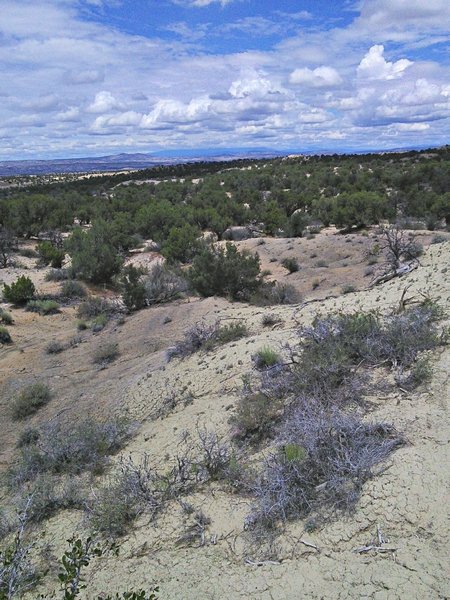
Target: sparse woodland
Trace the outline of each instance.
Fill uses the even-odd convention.
[[[0,312],[0,350],[5,368],[0,383],[4,444],[0,449],[0,598],[83,598],[145,600],[169,597],[157,572],[102,591],[96,578],[103,570],[116,569],[119,546],[147,531],[145,556],[180,551],[227,551],[239,567],[282,566],[287,541],[296,538],[288,560],[296,560],[299,546],[317,557],[335,523],[350,523],[367,505],[365,495],[415,443],[415,419],[402,420],[398,403],[423,403],[411,413],[426,410],[437,358],[448,343],[448,292],[446,286],[450,209],[450,153],[446,148],[396,154],[304,157],[160,167],[136,173],[0,190],[0,276],[3,297]],[[378,524],[376,538],[353,550],[353,559],[368,553],[392,557],[399,549],[386,541]],[[215,500],[230,520],[219,535],[214,533],[215,521],[203,505],[214,507]],[[43,535],[60,520],[63,524],[55,550]],[[438,574],[433,590],[443,594]],[[167,525],[176,513],[179,525]],[[158,531],[168,536],[162,545]]]

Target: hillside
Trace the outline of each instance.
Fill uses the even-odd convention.
[[[258,307],[217,298],[179,300],[110,321],[101,332],[76,331],[76,304],[63,307],[60,314],[45,316],[14,309],[13,345],[1,349],[0,458],[3,472],[17,459],[16,443],[24,430],[58,420],[71,426],[86,417],[103,422],[115,415],[134,423],[133,434],[102,476],[95,475],[88,485],[93,495],[131,458],[138,465],[144,457],[162,473],[185,451],[194,451],[199,433],[206,429],[234,446],[236,455],[255,467],[271,452],[271,437],[256,446],[237,443],[233,424],[246,375],[254,371],[253,354],[267,345],[284,354],[286,342],[296,343],[298,327],[310,325],[315,316],[339,312],[376,311],[385,316],[397,310],[404,289],[408,299],[428,298],[447,310],[450,297],[450,284],[446,274],[450,256],[450,242],[429,245],[416,271],[369,290],[364,257],[376,234],[339,236],[330,228],[310,239],[255,239],[238,243],[260,253],[263,268],[272,269],[272,277],[292,283],[303,296],[303,301],[291,306]],[[187,493],[169,500],[153,521],[144,510],[119,538],[120,557],[101,559],[89,570],[89,590],[84,597],[93,599],[99,592],[160,584],[160,598],[176,599],[275,598],[377,598],[443,598],[449,594],[446,579],[448,520],[445,507],[448,459],[447,426],[449,350],[440,348],[431,352],[432,381],[411,392],[393,384],[391,373],[375,367],[375,384],[365,398],[365,421],[390,422],[406,440],[377,471],[377,476],[365,482],[354,513],[322,520],[288,520],[275,537],[258,545],[245,525],[255,499],[219,480],[202,481]],[[181,339],[188,327],[200,321],[245,322],[249,335],[230,343],[180,359],[167,360],[167,351]],[[56,568],[52,556],[60,556],[72,531],[84,536],[89,528],[89,511],[71,509],[57,512],[37,527],[46,533],[37,548],[44,549],[52,573]],[[47,381],[52,391],[52,401],[24,421],[11,421],[11,398],[20,385],[38,379]],[[5,283],[24,273],[31,275],[40,291],[57,290],[57,284],[43,281],[43,270],[13,268],[1,272]],[[120,355],[108,367],[99,369],[91,360],[96,347],[117,341]],[[297,257],[302,267],[290,276],[279,263],[284,256]],[[52,340],[69,345],[62,353],[48,354],[44,350]],[[270,313],[277,315],[270,326],[263,326],[262,317]],[[342,286],[353,284],[358,291],[342,294]],[[38,589],[52,589],[48,576]],[[426,232],[420,239],[427,246],[432,237]],[[379,550],[354,550],[371,545]],[[317,278],[319,284],[312,290],[311,282]],[[86,503],[93,506],[92,494]]]

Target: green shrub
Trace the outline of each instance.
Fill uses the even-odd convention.
[[[85,297],[87,293],[85,286],[81,283],[75,280],[70,280],[62,282],[60,296],[65,299],[80,298]]]
[[[87,419],[78,423],[54,421],[39,429],[37,439],[32,441],[21,447],[19,459],[9,472],[9,484],[14,489],[21,488],[25,482],[32,481],[40,474],[45,473],[62,474],[66,473],[77,474],[87,471],[96,474],[102,473],[107,463],[107,457],[122,448],[130,433],[130,425],[123,420],[112,420],[101,423],[97,422],[91,418]]]
[[[11,313],[8,312],[0,308],[0,322],[6,325],[12,325],[14,321],[13,317],[12,317]]]
[[[117,358],[119,354],[118,345],[116,342],[109,342],[101,344],[94,352],[93,357],[93,362],[102,366],[106,366]]]
[[[98,332],[104,329],[104,328],[107,324],[109,320],[109,315],[106,313],[101,313],[92,320],[91,325],[92,331],[97,332]]]
[[[22,275],[14,282],[9,285],[5,284],[3,290],[3,295],[6,301],[15,304],[24,304],[34,297],[35,291],[35,286],[29,277]]]
[[[41,382],[36,382],[22,388],[15,397],[12,402],[12,414],[15,419],[22,419],[31,415],[38,411],[43,406],[49,402],[51,398],[50,388],[45,384]]]
[[[46,345],[46,353],[49,354],[57,354],[63,352],[65,349],[65,345],[60,342],[56,341],[53,341]]]
[[[232,300],[248,300],[261,284],[260,275],[260,261],[257,254],[253,255],[245,250],[240,253],[234,244],[227,243],[225,247],[206,247],[195,256],[189,271],[189,277],[193,287],[199,294],[206,297],[215,295],[228,297]]]
[[[12,339],[10,334],[8,330],[4,327],[0,325],[0,344],[8,344],[12,343]]]
[[[52,268],[61,268],[63,260],[65,255],[64,250],[56,247],[49,241],[43,241],[38,243],[37,250],[40,260],[40,262],[44,265],[50,264]]]
[[[283,267],[287,269],[289,272],[291,274],[298,271],[300,267],[297,259],[293,257],[289,257],[284,259],[283,259],[281,263]]]
[[[255,365],[257,369],[264,369],[269,368],[281,363],[282,359],[280,355],[274,350],[270,347],[266,346],[257,351],[253,358]]]
[[[66,242],[66,248],[72,259],[72,270],[75,275],[81,279],[95,283],[108,283],[121,269],[123,262],[123,258],[121,254],[112,242],[112,224],[101,221],[97,221],[88,231],[84,231],[80,228],[74,230],[71,237]]]
[[[321,268],[328,268],[328,264],[323,260],[318,260],[315,265],[316,267]]]
[[[56,301],[52,300],[30,300],[27,304],[25,310],[31,312],[35,312],[41,315],[47,315],[56,314],[60,312],[60,306]]]
[[[317,289],[320,285],[320,280],[318,279],[314,279],[312,283],[312,286],[311,286],[313,290]]]
[[[40,434],[39,430],[34,428],[26,428],[20,435],[16,444],[16,447],[19,448],[37,443],[38,439],[39,441]]]
[[[217,345],[221,345],[229,343],[240,339],[248,335],[248,330],[246,325],[241,321],[237,321],[229,324],[220,326],[217,331],[215,339]]]
[[[144,308],[147,304],[146,290],[143,277],[147,272],[145,269],[133,266],[131,264],[124,267],[119,278],[119,285],[122,293],[122,297],[125,305],[129,311],[138,310]]]
[[[161,253],[169,262],[177,262],[186,263],[190,262],[202,246],[202,242],[200,238],[201,234],[199,228],[188,223],[184,223],[182,226],[171,228],[167,237],[162,246]]]

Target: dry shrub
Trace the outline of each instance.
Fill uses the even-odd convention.
[[[145,295],[146,303],[150,305],[168,302],[177,299],[187,292],[188,288],[188,282],[179,274],[170,269],[165,265],[159,263],[155,265],[147,276],[143,277],[142,282],[145,289]]]
[[[265,461],[263,470],[255,485],[256,504],[248,522],[271,530],[281,522],[294,518],[305,517],[312,513],[320,513],[324,516],[352,511],[360,495],[362,485],[376,473],[376,468],[396,449],[405,442],[392,425],[384,423],[365,423],[358,416],[345,414],[337,410],[329,412],[318,409],[310,404],[306,404],[291,413],[277,441],[277,449]]]
[[[168,350],[167,355],[169,360],[174,357],[184,358],[200,350],[211,350],[217,346],[235,341],[247,335],[248,331],[246,325],[240,321],[225,325],[220,325],[219,320],[210,325],[202,321],[195,324],[185,331],[183,340],[179,341],[173,347]]]

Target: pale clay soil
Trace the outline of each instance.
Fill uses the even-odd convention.
[[[123,325],[112,322],[101,333],[81,332],[82,342],[58,355],[47,355],[44,348],[52,340],[67,342],[76,335],[76,307],[64,308],[60,315],[43,317],[14,308],[15,324],[9,328],[15,344],[0,349],[0,469],[5,470],[13,458],[15,442],[25,426],[36,426],[57,416],[67,421],[88,415],[98,418],[126,414],[141,426],[121,454],[139,459],[147,452],[153,463],[168,468],[183,439],[194,439],[197,427],[205,426],[227,438],[231,430],[230,419],[242,386],[242,376],[251,370],[251,354],[264,345],[278,346],[295,339],[297,324],[308,324],[317,313],[376,309],[385,314],[396,308],[406,285],[408,298],[426,294],[448,310],[450,243],[432,245],[420,259],[420,267],[407,276],[367,290],[365,250],[374,240],[360,235],[340,236],[329,230],[313,239],[265,239],[265,245],[251,239],[238,245],[259,251],[263,268],[271,269],[273,277],[294,284],[307,300],[334,296],[320,302],[290,306],[260,308],[213,298],[178,302],[141,311],[129,317]],[[407,438],[409,443],[394,453],[383,472],[365,485],[355,514],[306,534],[303,522],[289,524],[276,547],[278,562],[259,565],[255,556],[243,526],[252,499],[226,493],[218,483],[204,488],[186,499],[211,519],[204,547],[181,547],[175,543],[182,532],[183,514],[176,502],[151,523],[143,516],[120,542],[120,558],[101,559],[89,573],[90,592],[82,598],[93,598],[102,591],[122,590],[160,584],[160,600],[229,600],[240,598],[268,600],[331,599],[443,599],[450,596],[448,581],[448,415],[450,350],[433,352],[433,383],[413,393],[382,393],[372,400],[369,418],[391,421]],[[167,362],[165,350],[181,337],[188,326],[202,319],[226,321],[243,318],[252,335],[208,353],[198,353],[187,359]],[[15,388],[38,377],[46,379],[54,392],[53,400],[25,423],[11,421],[8,403]],[[83,515],[74,511],[61,513],[45,523],[46,541],[51,543],[53,553],[59,557],[72,530],[83,532]],[[97,370],[92,363],[92,353],[101,340],[119,342],[120,356],[108,369]],[[56,290],[58,284],[43,282],[43,270],[36,270],[28,259],[19,259],[30,268],[1,270],[0,280],[11,281],[23,272],[30,275],[40,291]],[[396,552],[359,554],[352,551],[375,540],[378,525]],[[302,269],[289,276],[279,263],[284,256],[297,256]],[[282,324],[264,329],[260,317],[269,311],[281,316]],[[344,284],[352,283],[361,291],[344,295],[339,292]],[[329,267],[315,267],[316,260],[325,260]],[[425,233],[418,238],[426,245],[431,236]],[[320,286],[313,291],[310,284],[318,277]],[[178,399],[172,407],[169,398]],[[173,319],[164,325],[165,316]]]

